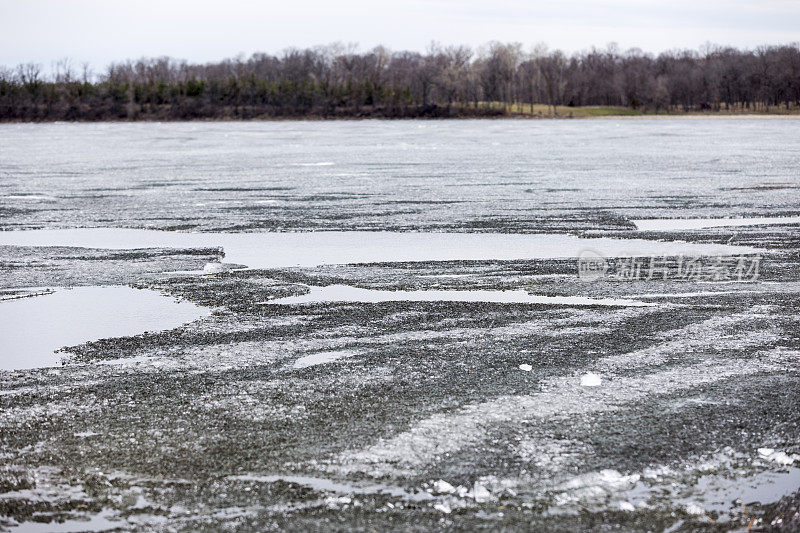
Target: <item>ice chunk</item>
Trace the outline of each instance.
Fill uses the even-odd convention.
[[[769,448],[759,448],[758,453],[764,458],[768,460],[785,466],[792,465],[798,457],[794,455],[791,456],[786,453],[782,451],[777,451],[773,449]]]
[[[558,486],[558,490],[563,491],[555,496],[556,505],[572,504],[578,502],[584,502],[604,500],[614,493],[632,489],[640,479],[639,474],[624,475],[615,470],[608,469],[589,473],[573,478]]]
[[[519,367],[519,369],[524,371],[529,372],[532,370],[532,366],[528,364],[520,364]]]
[[[473,496],[474,500],[478,503],[482,503],[490,501],[494,499],[493,495],[481,483],[475,482],[473,489]]]
[[[581,386],[588,387],[593,387],[600,386],[602,382],[601,378],[599,375],[590,372],[581,376]]]
[[[210,274],[219,273],[229,269],[223,263],[217,262],[210,262],[205,265],[203,269],[204,273]]]
[[[433,488],[436,493],[443,494],[451,494],[457,491],[455,487],[449,483],[441,479],[433,483]]]
[[[635,511],[635,506],[629,502],[625,501],[622,501],[618,502],[619,509],[623,511],[630,512]]]
[[[690,502],[684,506],[684,510],[689,514],[698,516],[707,514],[704,508],[696,503]]]
[[[434,505],[434,509],[435,509],[443,513],[447,514],[451,513],[451,509],[450,505],[446,502],[439,502]]]

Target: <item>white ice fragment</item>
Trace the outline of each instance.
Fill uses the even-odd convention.
[[[632,489],[640,479],[639,474],[624,475],[615,470],[608,469],[584,474],[559,485],[558,489],[562,492],[555,497],[557,505],[563,505],[581,501],[592,501],[601,500],[616,492]]]
[[[635,511],[635,506],[629,502],[625,501],[622,501],[618,502],[619,509],[623,511],[630,512]]]
[[[451,494],[456,492],[456,488],[449,483],[441,479],[433,483],[433,489],[436,493],[443,494]]]
[[[601,377],[598,375],[590,372],[581,376],[581,386],[588,387],[593,387],[600,386],[602,382]]]
[[[710,460],[701,462],[696,465],[696,469],[701,472],[709,472],[715,470],[719,467],[719,463],[716,461]]]
[[[444,502],[439,502],[434,505],[434,509],[435,509],[443,513],[447,514],[451,513],[451,508],[448,503]]]
[[[690,502],[684,506],[684,510],[689,514],[698,516],[707,514],[704,508],[696,503]]]
[[[790,465],[794,463],[798,456],[794,455],[790,456],[784,452],[778,452],[774,458],[773,456],[773,461],[786,465]]]
[[[778,451],[771,455],[769,459],[779,464],[786,465],[791,465],[795,461],[794,457],[790,456],[784,452]]]
[[[494,499],[494,498],[489,490],[481,484],[475,481],[473,488],[473,497],[476,503],[482,503],[490,501]]]
[[[459,485],[456,489],[456,493],[458,497],[462,498],[466,497],[469,493],[469,489],[466,487]]]
[[[798,457],[794,455],[789,455],[782,451],[777,451],[771,448],[759,448],[758,452],[763,458],[776,463],[787,466],[793,464]]]
[[[528,364],[520,364],[519,367],[519,369],[524,371],[529,372],[532,370],[532,366]]]
[[[203,267],[203,271],[210,274],[222,272],[226,270],[225,266],[219,262],[209,262]]]
[[[642,473],[642,477],[647,479],[654,480],[661,480],[665,476],[673,475],[676,473],[668,467],[664,466],[659,466],[657,467],[649,467],[645,469]]]

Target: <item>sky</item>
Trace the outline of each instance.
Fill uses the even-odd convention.
[[[109,0],[0,0],[0,65],[10,66],[31,61],[49,68],[55,60],[68,57],[77,65],[87,61],[98,71],[113,61],[165,55],[194,62],[205,62],[257,52],[276,54],[289,47],[302,48],[337,42],[356,45],[363,51],[381,44],[393,50],[425,50],[433,40],[445,45],[464,44],[475,48],[490,41],[519,42],[529,49],[540,42],[569,53],[616,42],[621,50],[636,47],[653,53],[676,48],[699,48],[707,42],[749,49],[764,44],[782,44],[800,41],[800,0],[453,0],[406,0],[389,2],[354,0],[257,1],[151,0],[121,1]]]

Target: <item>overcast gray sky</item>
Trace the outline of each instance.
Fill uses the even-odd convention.
[[[356,43],[364,50],[381,43],[392,49],[424,50],[433,39],[444,44],[480,45],[489,41],[520,42],[528,47],[540,42],[570,52],[615,42],[623,49],[636,47],[655,52],[673,48],[697,48],[706,42],[744,47],[800,41],[800,0],[560,0],[432,0],[405,0],[389,2],[350,0],[265,1],[139,0],[132,1],[66,0],[0,0],[0,63],[9,66],[28,61],[40,62],[47,68],[55,58],[70,57],[77,63],[88,60],[97,69],[114,60],[165,55],[200,62],[256,52],[277,53],[288,47],[305,47],[333,42]]]

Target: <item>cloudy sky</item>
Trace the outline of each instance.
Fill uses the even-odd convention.
[[[55,58],[70,57],[77,63],[88,60],[98,70],[113,60],[165,55],[200,62],[256,52],[277,53],[288,47],[304,47],[335,42],[356,43],[364,50],[381,43],[392,49],[424,50],[433,39],[445,44],[479,45],[492,40],[523,43],[527,48],[541,42],[570,52],[615,42],[623,49],[634,47],[655,52],[673,48],[697,48],[707,42],[744,47],[800,41],[800,0],[781,0],[408,0],[388,2],[352,0],[261,1],[145,0],[128,1],[70,0],[0,0],[0,64],[8,66],[32,60],[48,67]]]

